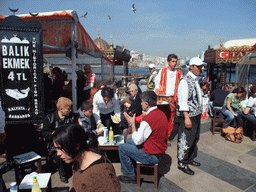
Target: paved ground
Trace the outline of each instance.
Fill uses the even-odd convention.
[[[201,167],[194,167],[190,166],[195,172],[195,176],[190,176],[177,169],[177,136],[175,135],[176,131],[173,129],[173,138],[170,142],[171,146],[167,150],[163,160],[159,167],[159,173],[160,177],[158,190],[154,190],[154,184],[149,180],[142,182],[141,188],[137,188],[137,184],[127,184],[121,183],[122,189],[123,192],[145,192],[158,191],[167,192],[171,191],[178,192],[225,192],[242,192],[240,191],[251,192],[256,191],[256,142],[254,142],[247,136],[245,136],[243,142],[239,144],[226,141],[219,133],[212,135],[209,129],[210,127],[210,120],[203,119],[200,140],[198,144],[199,150],[197,161],[201,162]],[[52,185],[53,191],[69,191],[72,185],[72,177],[69,181],[69,184],[61,183],[57,172],[52,175]],[[121,175],[121,167],[116,157],[118,157],[118,153],[111,153],[107,155],[114,157],[113,162],[117,175]],[[12,171],[7,173],[3,176],[7,186],[9,186],[9,182],[14,181],[14,173]]]

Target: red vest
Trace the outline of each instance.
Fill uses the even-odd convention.
[[[157,108],[153,110],[143,118],[143,121],[146,121],[149,125],[151,127],[152,133],[144,143],[143,146],[142,150],[148,154],[162,154],[166,151],[167,147],[168,131],[168,120],[166,116],[162,111]]]
[[[160,86],[159,95],[165,95],[166,93],[167,79],[167,75],[168,67],[166,67],[162,69],[161,74]],[[176,102],[177,102],[177,92],[179,83],[183,73],[179,70],[176,70],[176,79],[175,83],[174,94],[173,101]]]

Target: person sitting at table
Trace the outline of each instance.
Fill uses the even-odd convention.
[[[137,85],[139,85],[138,80],[133,78],[132,80],[131,78],[131,81],[127,83],[126,93],[129,94],[130,94],[130,88],[129,90],[130,85],[134,84],[134,85],[138,86],[138,92],[141,93],[142,93],[142,92],[139,86]]]
[[[88,129],[93,131],[94,133],[98,135],[104,132],[98,128],[97,127],[93,114],[93,104],[87,100],[88,101],[83,101],[82,105],[81,106],[78,110],[79,117],[78,120],[79,125],[83,127],[86,131]]]
[[[223,109],[222,107],[221,113],[224,115],[225,119],[225,127],[228,127],[233,119],[239,114],[237,114],[240,110],[241,112],[241,106],[240,102],[241,97],[245,94],[245,89],[242,87],[237,87],[239,88],[235,88],[232,92],[227,95],[225,99]]]
[[[113,166],[106,156],[99,153],[97,137],[92,131],[87,129],[86,131],[80,126],[76,124],[68,124],[56,129],[52,136],[55,148],[59,157],[68,164],[73,164],[73,186],[74,190],[79,192],[84,191],[94,191],[117,192],[121,191],[121,186],[118,180]]]
[[[111,115],[112,116],[118,116],[120,119],[120,107],[119,100],[117,94],[115,94],[113,89],[109,87],[104,87],[103,89],[98,91],[94,96],[93,101],[93,115],[97,124],[97,126],[100,126],[102,124],[109,129],[110,129],[110,126],[112,126],[114,132],[116,133],[118,129],[118,125],[117,127],[112,121]]]
[[[52,133],[58,128],[62,125],[70,123],[77,122],[78,116],[74,113],[72,113],[72,101],[69,99],[64,97],[60,97],[56,105],[57,107],[57,111],[47,115],[44,121],[42,131],[42,135],[45,139],[47,146],[48,152],[51,159],[52,157],[55,161],[59,172],[60,180],[65,183],[68,183],[68,179],[72,176],[72,168],[70,164],[66,164],[60,157],[55,154],[57,153],[53,150],[53,146]]]
[[[256,125],[256,93],[256,86],[252,86],[250,89],[251,96],[249,98],[246,106],[244,107],[242,107],[242,111],[238,112],[238,127],[243,127],[243,122],[246,120],[250,122],[252,124]],[[247,127],[249,127],[248,125]]]
[[[129,86],[130,96],[130,101],[133,103],[128,107],[127,112],[127,113],[132,115],[133,114],[137,114],[135,115],[136,117],[141,115],[142,113],[141,99],[140,96],[141,93],[138,92],[138,86],[134,84],[132,84]]]
[[[135,114],[132,117],[125,113],[124,114],[128,123],[129,123],[130,127],[129,129],[132,129],[132,138],[128,138],[124,144],[119,144],[119,156],[121,164],[121,168],[123,175],[118,177],[121,182],[130,183],[136,183],[136,180],[134,168],[132,161],[132,159],[143,164],[158,164],[162,160],[164,152],[167,148],[168,130],[168,120],[166,116],[162,111],[157,108],[157,95],[152,91],[146,91],[141,94],[142,102],[142,107],[145,112],[146,110],[146,115],[141,122],[139,127],[140,128],[136,129],[135,124]]]
[[[224,101],[226,97],[228,94],[228,92],[227,91],[222,89],[223,88],[223,84],[222,83],[218,83],[220,84],[217,84],[217,88],[214,90],[212,92],[210,96],[210,101],[208,103],[208,107],[210,116],[213,117],[213,113],[214,109],[218,109],[221,110],[223,106]]]

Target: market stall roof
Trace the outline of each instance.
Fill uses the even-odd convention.
[[[256,38],[252,38],[248,39],[241,39],[226,41],[228,42],[224,43],[224,48],[234,47],[249,46],[251,47],[252,46],[256,43]]]
[[[251,38],[247,39],[242,39],[230,40],[223,44],[223,48],[237,47],[248,46],[252,46],[256,44],[256,38]],[[215,45],[213,48],[214,50],[219,49],[222,47],[219,45]]]
[[[222,40],[220,45],[218,46],[213,46],[215,47],[211,48],[210,44],[205,52],[204,57],[204,61],[207,63],[212,63],[218,66],[222,66],[224,63],[226,66],[230,66],[234,65],[249,52],[250,52],[253,46],[255,46],[256,42],[256,38],[252,38],[250,39],[240,39],[227,41],[226,43],[222,44]]]
[[[35,17],[30,14],[22,14],[17,16],[22,18],[26,22],[30,20],[35,20],[39,21],[42,25],[43,31],[43,54],[53,53],[57,53],[66,52],[72,45],[71,37],[72,31],[72,25],[73,21],[77,22],[77,47],[80,52],[85,53],[94,57],[103,57],[103,53],[97,46],[86,31],[79,21],[78,15],[75,10],[65,10],[61,11],[46,12],[38,13]],[[6,16],[0,15],[0,20],[3,20]]]

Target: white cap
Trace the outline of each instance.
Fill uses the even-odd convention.
[[[148,67],[151,68],[155,68],[156,67],[155,64],[149,64]]]
[[[194,57],[189,61],[189,65],[193,65],[200,66],[206,64],[198,57]]]

